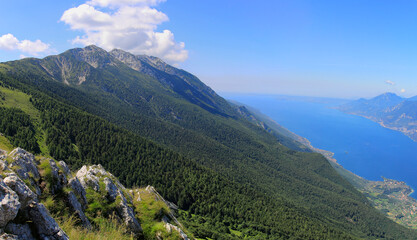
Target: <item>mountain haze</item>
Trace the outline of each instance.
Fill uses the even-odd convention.
[[[417,102],[415,101],[416,97],[410,98],[402,98],[393,93],[386,93],[370,99],[361,99],[339,106],[339,109],[344,112],[365,117],[379,123],[383,126],[403,133],[415,141],[417,141]]]
[[[396,224],[374,209],[365,197],[335,171],[321,154],[297,151],[300,146],[278,132],[273,134],[266,128],[245,116],[244,109],[231,105],[193,75],[173,67],[154,57],[136,56],[121,50],[106,51],[95,46],[72,49],[61,54],[40,59],[25,59],[0,64],[1,91],[5,97],[0,108],[10,109],[10,117],[17,113],[22,115],[22,120],[14,123],[28,127],[37,140],[34,144],[24,144],[42,154],[48,154],[57,159],[64,160],[74,168],[80,167],[86,163],[102,165],[129,187],[151,184],[168,200],[177,204],[181,210],[180,219],[196,237],[218,239],[242,239],[245,235],[255,239],[397,239],[415,239],[416,233]],[[17,133],[10,131],[5,135],[12,140]],[[0,132],[5,132],[10,121],[5,121]],[[23,101],[24,104],[12,105],[16,101]]]

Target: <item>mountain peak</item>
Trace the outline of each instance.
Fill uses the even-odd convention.
[[[392,92],[386,92],[378,96],[391,97],[402,98],[396,94]]]

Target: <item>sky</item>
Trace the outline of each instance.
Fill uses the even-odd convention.
[[[393,92],[405,97],[417,95],[417,0],[269,0],[213,0],[207,1],[185,0],[67,0],[60,1],[43,0],[0,0],[0,63],[25,57],[43,57],[53,54],[58,54],[68,49],[94,44],[107,50],[118,48],[137,54],[153,55],[194,74],[216,91],[222,93],[282,94],[292,95],[348,98],[371,97],[384,92]]]

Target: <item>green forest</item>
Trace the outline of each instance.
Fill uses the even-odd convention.
[[[195,99],[201,99],[198,94],[193,94],[193,101],[186,91],[170,88],[152,78],[129,68],[119,61],[113,60],[119,65],[89,70],[91,80],[83,86],[64,84],[46,73],[40,66],[39,60],[31,59],[3,64],[0,68],[1,89],[25,94],[29,98],[26,108],[18,109],[8,105],[7,94],[3,93],[0,126],[0,130],[12,144],[43,155],[49,155],[58,160],[65,160],[74,170],[86,164],[101,164],[129,187],[140,187],[152,184],[166,199],[175,203],[180,207],[178,214],[180,219],[195,236],[202,239],[365,239],[415,239],[416,233],[392,222],[372,207],[365,197],[335,171],[323,156],[313,153],[296,151],[285,146],[286,138],[278,138],[245,119],[232,107],[221,102],[210,105],[207,99],[196,105]],[[71,52],[63,54],[83,71],[90,66],[69,57]],[[47,57],[44,64],[54,65],[53,59]]]

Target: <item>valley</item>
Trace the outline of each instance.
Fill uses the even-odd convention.
[[[146,56],[136,56],[123,51],[106,51],[95,46],[74,49],[42,59],[30,58],[0,64],[0,80],[4,97],[1,101],[2,120],[0,124],[0,130],[9,142],[4,141],[3,146],[19,146],[36,154],[64,161],[75,171],[85,165],[101,165],[129,188],[152,186],[168,201],[175,203],[180,208],[178,219],[197,239],[289,239],[362,239],[395,238],[414,239],[415,232],[392,222],[368,203],[367,198],[336,172],[326,158],[290,137],[292,133],[277,133],[264,128],[261,123],[250,120],[243,109],[230,104],[193,75],[169,65],[159,59]],[[24,105],[12,105],[18,95]]]

